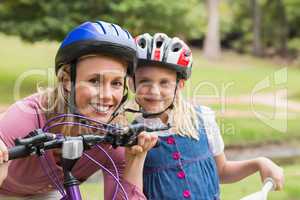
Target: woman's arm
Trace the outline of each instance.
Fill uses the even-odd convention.
[[[273,178],[276,184],[276,189],[280,191],[283,187],[284,181],[283,169],[270,160],[266,158],[262,157],[241,161],[227,161],[226,157],[224,153],[214,157],[216,162],[221,183],[231,183],[239,181],[253,174],[259,170],[262,181],[269,177]]]

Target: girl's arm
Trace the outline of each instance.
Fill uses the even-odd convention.
[[[123,178],[129,182],[135,185],[141,189],[142,191],[143,187],[143,172],[144,162],[148,151],[156,144],[157,140],[158,139],[156,135],[150,135],[146,133],[143,133],[138,136],[138,145],[136,145],[130,148],[127,148],[125,153],[126,157],[126,165]]]
[[[118,152],[111,153],[115,162],[119,169],[119,174],[121,178],[121,182],[130,200],[147,200],[143,193],[143,167],[147,152],[149,150],[155,145],[157,140],[157,136],[153,135],[149,135],[142,132],[138,137],[138,145],[128,148],[126,148],[125,153],[125,162],[123,162],[124,156],[124,151],[119,150]],[[105,184],[104,187],[105,195],[105,199],[112,199],[113,194],[115,190],[116,185],[114,180],[111,176],[104,172],[104,180]],[[117,200],[122,199],[124,195],[120,188],[119,188],[117,196]],[[114,171],[111,165],[106,166],[112,171]]]
[[[227,161],[226,157],[224,153],[221,154],[214,157],[216,162],[221,183],[231,183],[239,181],[253,174],[259,170],[262,181],[269,177],[273,178],[276,184],[276,190],[280,190],[283,188],[284,180],[283,169],[270,160],[266,158],[262,157],[241,161]]]

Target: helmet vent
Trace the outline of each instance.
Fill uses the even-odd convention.
[[[118,37],[119,35],[119,33],[117,29],[114,24],[110,24],[111,26],[115,31],[117,35]]]
[[[164,41],[157,41],[156,43],[156,47],[159,48],[162,46],[163,42]]]
[[[106,34],[106,30],[105,29],[100,21],[97,21],[96,24],[98,24],[101,28],[104,34]]]
[[[172,47],[172,51],[174,52],[178,52],[182,47],[183,46],[179,43],[175,43]]]
[[[145,38],[141,38],[138,42],[138,44],[140,47],[144,49],[146,46],[146,42]]]

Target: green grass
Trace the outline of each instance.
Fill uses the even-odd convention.
[[[293,119],[289,119],[287,122],[287,131],[285,132],[281,131],[281,129],[277,129],[278,124],[286,123],[281,119],[272,121],[272,125],[269,125],[257,118],[223,118],[219,117],[217,121],[218,123],[226,146],[235,145],[239,145],[243,146],[259,144],[263,143],[284,141],[295,140],[300,140],[300,130],[299,123],[300,117]]]
[[[281,191],[271,192],[268,199],[273,200],[298,200],[300,196],[300,184],[299,180],[300,176],[299,169],[300,165],[294,165],[292,166],[286,166],[284,167],[285,179],[285,186],[283,191]],[[251,176],[246,179],[234,184],[226,184],[222,185],[222,192],[221,199],[226,200],[237,200],[245,196],[260,190],[262,185],[263,184],[259,184],[260,182],[260,178],[258,174]]]
[[[205,95],[212,95],[217,98],[241,95],[249,95],[258,82],[270,77],[270,86],[260,91],[260,93],[274,91],[280,88],[287,88],[291,99],[300,101],[299,84],[300,70],[294,66],[290,66],[288,70],[288,82],[280,85],[273,85],[274,73],[287,65],[279,65],[268,59],[260,59],[247,55],[241,55],[230,52],[224,52],[222,58],[218,61],[211,62],[202,58],[202,52],[194,48],[193,54],[195,61],[191,80],[187,82],[185,92],[188,97],[197,97],[201,98]],[[0,105],[9,104],[36,91],[37,85],[43,86],[47,86],[47,78],[45,74],[49,68],[53,70],[54,59],[59,43],[42,42],[31,44],[25,43],[15,37],[0,35],[0,41],[1,45],[0,52],[0,83],[0,93],[2,94],[0,98]],[[288,123],[288,134],[282,134],[271,128],[258,119],[250,116],[251,117],[220,118],[219,122],[222,130],[222,125],[225,126],[224,141],[229,144],[248,143],[255,143],[265,141],[279,140],[299,137],[300,128],[297,124],[299,117],[295,119],[289,118]],[[21,94],[16,96],[14,89],[18,80],[26,73],[35,72],[31,70],[41,70],[42,75],[32,74],[26,76],[20,87]],[[251,111],[251,105],[226,105],[226,109],[246,111]],[[265,106],[255,105],[254,110],[272,112],[274,108]],[[219,110],[221,105],[212,105],[213,109]],[[232,125],[234,129],[234,134],[228,134]],[[282,123],[282,121],[275,121],[275,123]],[[49,73],[53,76],[53,71]]]
[[[103,185],[99,183],[85,183],[81,185],[80,184],[80,188],[82,196],[83,199],[92,200],[102,200],[104,199],[103,190]]]
[[[260,182],[260,178],[258,174],[255,174],[239,182],[231,184],[227,184],[221,185],[221,200],[238,200],[243,197],[254,192],[259,191],[262,185]],[[283,191],[271,192],[269,196],[269,200],[298,200],[300,196],[300,184],[299,180],[300,178],[299,165],[292,165],[288,166],[284,166],[285,180],[285,186]],[[83,200],[84,199],[95,200],[103,200],[103,189],[100,184],[92,183],[86,183],[81,186],[82,192],[84,196]]]
[[[1,46],[0,51],[0,61],[1,59],[0,68],[0,80],[1,82],[0,87],[0,91],[1,95],[0,104],[9,104],[17,100],[14,94],[14,89],[18,80],[25,76],[24,80],[21,85],[21,98],[35,91],[38,83],[47,79],[45,75],[39,75],[39,73],[47,73],[48,68],[53,69],[54,63],[54,59],[56,51],[58,47],[58,43],[41,42],[33,44],[25,43],[19,39],[15,37],[11,37],[5,36],[0,34],[0,42]],[[38,75],[36,70],[39,70]],[[46,86],[45,82],[43,85]]]
[[[261,59],[246,55],[241,55],[230,52],[223,52],[223,58],[218,61],[207,61],[202,57],[202,53],[198,50],[194,50],[193,54],[195,59],[193,70],[192,77],[186,88],[186,95],[191,96],[212,95],[219,96],[223,93],[229,96],[244,94],[250,94],[254,88],[258,83],[266,78],[270,78],[270,86],[258,92],[268,92],[273,91],[279,88],[288,88],[289,94],[299,93],[299,83],[300,69],[290,65],[277,64],[268,59]],[[288,66],[287,79],[288,81],[276,86],[274,79],[275,73],[279,70]]]
[[[230,52],[224,52],[222,58],[218,61],[211,62],[203,59],[202,53],[198,50],[194,48],[193,52],[195,61],[191,80],[186,84],[186,95],[190,96],[213,95],[220,96],[222,93],[228,96],[244,94],[250,94],[257,83],[269,76],[271,81],[271,86],[259,92],[266,92],[274,90],[279,87],[288,88],[289,94],[299,94],[298,80],[300,75],[300,69],[292,66],[288,70],[288,82],[279,86],[272,85],[272,81],[274,77],[274,73],[278,70],[288,65],[277,64],[267,59],[260,59],[247,55],[241,55]],[[58,43],[40,42],[33,44],[25,43],[15,37],[0,35],[0,41],[1,45],[0,54],[0,58],[1,62],[0,67],[1,72],[0,77],[1,82],[0,89],[1,94],[8,94],[0,99],[0,104],[7,104],[14,101],[13,94],[13,90],[16,79],[26,72],[33,69],[42,69],[53,68],[54,64],[54,58],[59,45]],[[35,90],[37,80],[29,76],[22,85],[25,96]],[[39,75],[39,79],[45,80],[47,78]]]

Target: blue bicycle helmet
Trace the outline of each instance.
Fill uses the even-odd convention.
[[[128,68],[128,74],[131,75],[135,71],[137,59],[136,54],[136,45],[134,40],[128,31],[121,28],[120,26],[102,21],[95,22],[86,22],[78,26],[71,31],[63,41],[56,55],[55,62],[55,68],[56,74],[62,65],[69,64],[75,61],[82,56],[90,54],[100,53],[104,53],[110,55],[118,57],[127,61],[129,65]]]

